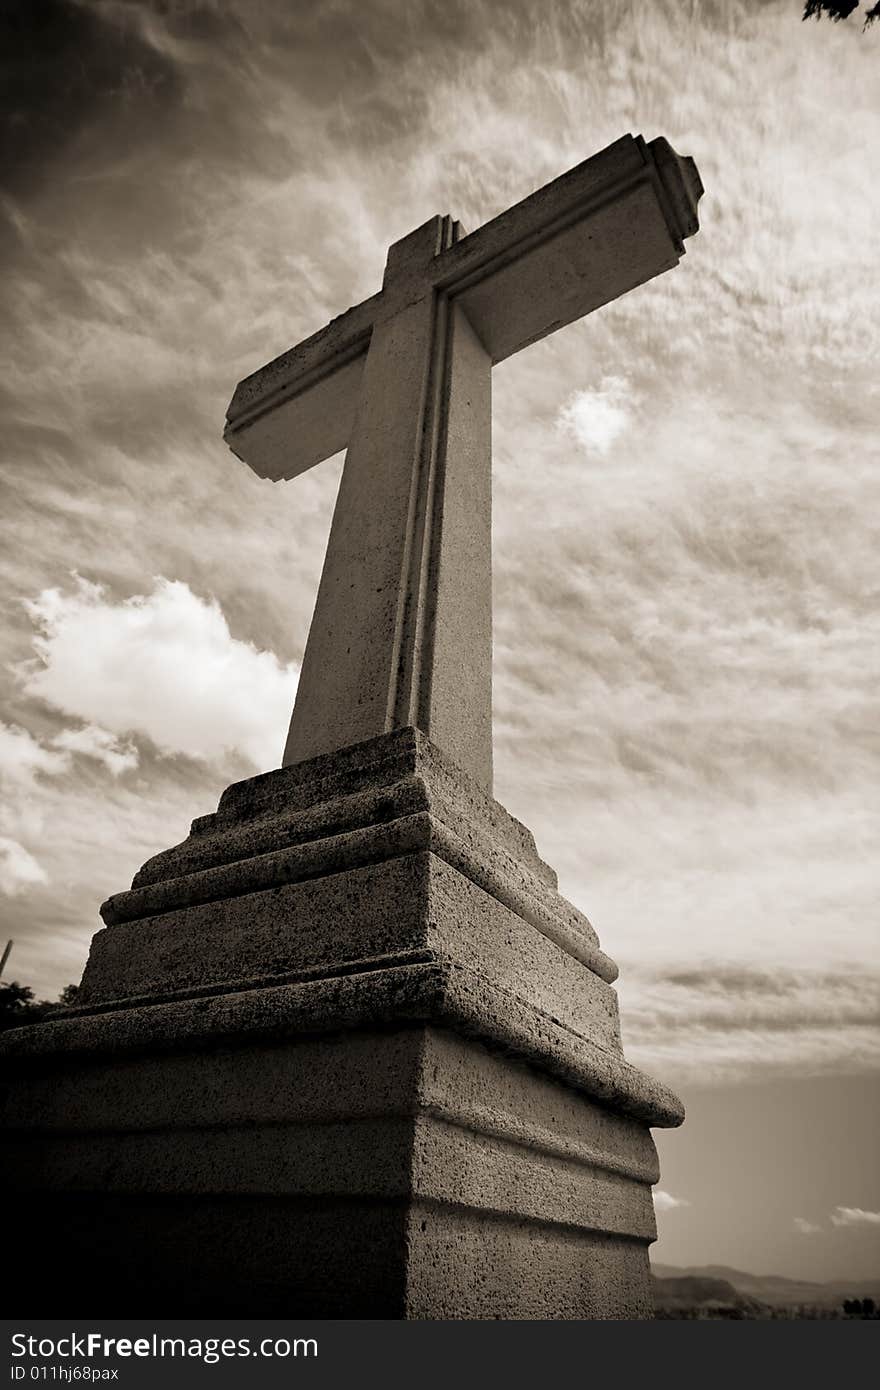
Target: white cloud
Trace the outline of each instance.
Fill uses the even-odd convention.
[[[108,764],[130,756],[129,749],[100,743],[107,731],[116,736],[146,735],[161,752],[214,761],[231,751],[240,753],[260,771],[278,765],[280,746],[292,706],[297,668],[282,666],[275,655],[233,637],[219,605],[192,592],[186,583],[159,578],[151,593],[116,602],[100,587],[77,576],[73,592],[47,589],[25,606],[39,632],[32,641],[37,657],[19,666],[18,673],[25,693],[100,729],[66,736],[63,745],[100,756]]]
[[[836,1227],[869,1226],[880,1225],[880,1212],[870,1211],[858,1208],[852,1208],[841,1206],[836,1206],[830,1215],[831,1223]]]
[[[627,380],[618,376],[603,376],[599,389],[578,391],[561,410],[557,419],[558,428],[576,440],[587,452],[606,456],[614,443],[630,422],[634,399]]]
[[[9,837],[0,835],[0,892],[12,896],[28,886],[48,882],[48,876],[45,870],[29,851],[17,841]]]
[[[655,1211],[660,1212],[664,1212],[679,1208],[690,1206],[690,1204],[687,1200],[676,1197],[660,1189],[654,1191],[654,1203]]]
[[[121,743],[115,735],[91,723],[79,729],[65,729],[51,740],[53,746],[62,750],[91,757],[104,764],[115,777],[123,772],[135,768],[139,760],[138,750],[131,742]]]
[[[807,1235],[815,1234],[821,1232],[821,1227],[797,1215],[793,1220],[794,1227],[800,1234]]]

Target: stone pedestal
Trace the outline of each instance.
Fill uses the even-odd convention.
[[[15,1312],[38,1308],[42,1315],[164,1316],[203,1315],[423,1318],[637,1318],[651,1315],[647,1249],[655,1233],[650,1187],[659,1177],[649,1126],[680,1123],[678,1100],[624,1062],[620,1046],[613,967],[586,919],[562,898],[529,833],[412,729],[402,730],[235,785],[183,843],[147,863],[130,889],[105,903],[76,1008],[48,1023],[4,1035],[6,1200],[23,1263]]]

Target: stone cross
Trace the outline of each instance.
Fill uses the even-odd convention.
[[[703,189],[693,159],[677,156],[666,140],[626,135],[467,236],[450,216],[435,216],[389,248],[382,289],[240,383],[230,406],[225,438],[235,453],[261,476],[288,480],[343,448],[348,448],[283,763],[294,763],[411,724],[423,730],[490,794],[492,789],[491,660],[491,366],[677,264],[698,224],[695,210]]]

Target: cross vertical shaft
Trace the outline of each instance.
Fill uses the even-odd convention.
[[[492,784],[491,703],[491,360],[460,308],[422,276],[422,291],[414,301],[406,291],[422,266],[455,232],[446,219],[434,218],[391,249],[385,283],[388,310],[373,326],[321,581],[283,761],[286,765],[408,725],[418,725],[489,792]]]

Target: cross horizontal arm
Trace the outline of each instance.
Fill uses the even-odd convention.
[[[491,362],[496,363],[674,266],[684,252],[683,240],[698,230],[696,207],[703,190],[693,159],[678,157],[664,138],[650,141],[627,135],[518,203],[470,235],[445,237],[446,246],[429,259],[394,265],[393,284],[331,321],[326,327],[243,380],[232,398],[224,437],[234,452],[262,477],[290,479],[348,445],[359,400],[365,358],[375,323],[426,293],[441,293],[462,308]],[[432,224],[453,226],[451,219],[434,218]]]
[[[348,445],[360,391],[360,381],[381,292],[335,318],[327,326],[238,383],[228,411],[224,439],[235,454],[261,476],[279,480],[294,477]]]
[[[627,135],[521,201],[438,257],[433,268],[434,284],[462,306],[494,364],[561,327],[582,317],[677,264],[684,251],[684,239],[698,231],[697,204],[703,190],[693,159],[679,157],[663,137],[646,144],[643,138]]]

